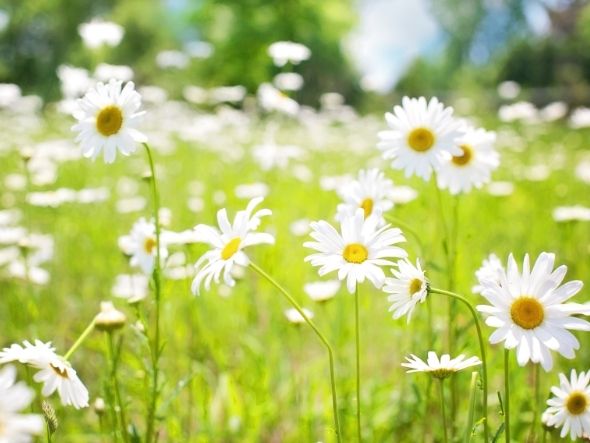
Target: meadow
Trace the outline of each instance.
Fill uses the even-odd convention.
[[[411,263],[419,257],[431,286],[450,290],[449,283],[473,305],[486,304],[483,296],[472,293],[477,271],[488,254],[495,253],[505,265],[510,252],[521,266],[526,252],[533,262],[542,251],[556,253],[556,265],[568,265],[565,281],[580,280],[587,284],[590,273],[590,232],[586,215],[563,221],[554,218],[555,208],[578,205],[590,208],[590,155],[587,144],[589,129],[572,129],[564,119],[508,122],[499,120],[497,102],[454,97],[444,99],[460,115],[496,133],[500,162],[491,184],[456,197],[443,190],[440,208],[435,184],[392,169],[377,148],[378,132],[387,128],[383,114],[361,116],[337,101],[317,111],[302,108],[296,117],[260,111],[253,103],[241,110],[227,105],[206,108],[144,94],[142,131],[147,135],[155,163],[163,230],[180,233],[200,224],[216,225],[216,211],[226,207],[231,220],[254,196],[265,196],[260,207],[272,209],[272,215],[264,218],[260,229],[275,236],[275,245],[255,245],[247,250],[251,260],[275,278],[302,306],[313,312],[313,321],[333,345],[342,441],[356,440],[355,301],[343,281],[335,297],[318,303],[303,290],[306,283],[336,279],[335,272],[320,279],[317,269],[303,259],[313,252],[302,244],[310,239],[309,221],[326,220],[333,224],[339,199],[336,189],[355,178],[361,169],[378,168],[395,183],[394,208],[387,213],[408,239],[397,245],[408,251]],[[2,347],[28,340],[51,341],[62,356],[98,313],[101,301],[111,301],[128,318],[123,328],[110,332],[93,330],[69,360],[90,392],[90,407],[78,410],[61,405],[56,395],[48,398],[60,422],[52,441],[61,442],[145,441],[152,377],[149,346],[155,318],[153,284],[144,300],[132,305],[112,294],[117,275],[138,273],[118,244],[140,217],[151,218],[153,203],[146,152],[141,145],[128,157],[119,154],[113,164],[83,158],[70,128],[76,120],[54,109],[34,110],[21,98],[20,109],[2,108],[0,148],[0,249]],[[216,283],[196,297],[191,290],[195,261],[209,249],[205,244],[181,241],[170,247],[162,272],[160,385],[154,431],[159,442],[335,442],[329,371],[325,350],[307,324],[290,322],[284,312],[292,307],[274,286],[247,267],[235,270],[236,287]],[[386,294],[367,282],[359,286],[361,359],[362,440],[368,442],[444,441],[437,386],[427,374],[407,372],[401,364],[410,353],[425,359],[428,351],[480,356],[471,313],[458,303],[452,308],[453,348],[448,350],[448,298],[432,292],[416,307],[411,320],[392,319]],[[559,372],[588,371],[590,336],[579,332],[580,348],[572,361],[553,353],[555,364],[549,373],[531,363],[521,368],[511,352],[511,441],[558,441],[560,430],[543,428],[540,418]],[[471,373],[476,367],[454,373],[446,391],[449,441],[482,441],[481,376],[475,386],[474,420],[469,424]],[[487,343],[493,329],[483,324],[488,364],[488,410],[490,435],[503,442],[503,413],[498,394],[504,395],[503,346]],[[14,265],[40,248],[31,232],[50,236],[53,243],[37,274]],[[453,282],[445,258],[446,233],[441,223],[441,206],[456,238]],[[19,367],[19,377],[38,391],[30,410],[39,414],[41,395],[29,371]],[[122,404],[129,432],[121,433],[114,403]],[[589,303],[586,286],[572,301]],[[112,373],[117,373],[119,394],[114,392]],[[118,357],[113,369],[110,343]]]

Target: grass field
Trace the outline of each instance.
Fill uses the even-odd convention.
[[[177,102],[148,105],[143,128],[154,151],[161,204],[170,211],[166,229],[180,232],[201,223],[214,225],[216,210],[226,207],[231,217],[261,190],[238,186],[262,182],[268,191],[262,206],[273,210],[261,228],[276,235],[275,246],[259,245],[248,250],[251,259],[278,280],[303,306],[313,311],[315,322],[334,345],[343,441],[353,441],[356,434],[354,300],[343,285],[334,299],[317,304],[304,293],[304,283],[320,280],[314,267],[302,260],[312,252],[302,246],[310,237],[292,226],[295,221],[324,219],[332,222],[339,199],[332,186],[343,175],[354,177],[361,168],[378,167],[398,186],[412,187],[418,194],[412,201],[396,204],[391,214],[418,232],[424,250],[412,235],[405,234],[411,261],[420,256],[433,287],[448,288],[442,232],[434,185],[392,170],[376,148],[377,132],[385,128],[383,115],[341,118],[342,113],[304,114],[298,121],[280,116],[264,116],[223,108],[206,113]],[[70,129],[72,118],[49,110],[36,116],[6,111],[0,121],[0,207],[7,218],[17,210],[19,217],[0,227],[0,234],[17,225],[54,238],[53,255],[40,267],[49,271],[50,281],[40,285],[11,275],[8,262],[1,266],[0,346],[28,339],[51,341],[63,355],[98,312],[100,301],[111,300],[127,315],[128,323],[114,338],[122,341],[118,374],[128,422],[144,436],[150,385],[149,349],[135,322],[141,314],[151,335],[154,310],[152,295],[135,308],[110,294],[117,275],[134,272],[118,246],[118,237],[127,234],[138,217],[151,217],[151,196],[144,176],[149,166],[141,146],[131,157],[119,157],[111,166],[81,158]],[[216,285],[196,298],[190,291],[191,277],[163,279],[161,330],[164,347],[160,363],[161,392],[157,413],[160,442],[335,442],[328,366],[324,349],[308,327],[289,323],[283,312],[290,307],[276,289],[247,268],[233,289]],[[587,283],[590,272],[590,231],[587,221],[555,222],[553,212],[557,206],[590,205],[589,185],[575,171],[590,160],[587,130],[573,130],[561,121],[533,124],[499,122],[494,108],[479,105],[477,119],[480,125],[497,132],[502,164],[492,177],[497,184],[454,198],[443,192],[443,207],[448,219],[458,207],[456,289],[475,305],[485,300],[470,292],[482,260],[493,251],[505,263],[510,251],[521,264],[525,253],[555,252],[557,264],[568,265],[567,281],[577,279]],[[368,442],[442,441],[438,392],[426,374],[407,374],[400,365],[410,352],[425,359],[427,351],[447,352],[447,298],[431,293],[426,303],[417,307],[411,322],[392,320],[385,294],[366,283],[360,287],[362,409],[363,439]],[[94,331],[70,360],[89,390],[91,408],[77,410],[61,406],[56,395],[49,399],[60,419],[54,442],[126,441],[110,431],[110,413],[97,414],[91,404],[99,397],[109,399],[110,383],[106,333]],[[559,371],[587,370],[590,359],[590,336],[579,332],[581,347],[573,361],[554,354],[556,364],[552,372],[539,371],[539,408],[534,397],[534,367],[518,367],[512,352],[511,428],[513,441],[541,441],[540,415]],[[488,346],[489,419],[492,436],[503,422],[497,392],[503,392],[502,346]],[[104,200],[85,203],[67,202],[50,208],[26,203],[28,194],[59,189],[104,188]],[[457,304],[453,321],[457,334],[452,354],[480,355],[470,313]],[[460,442],[466,434],[470,370],[455,374],[456,402],[450,433]],[[263,169],[253,154],[259,144],[271,141],[300,148],[285,168]],[[179,266],[188,269],[208,249],[203,244],[170,247]],[[34,152],[27,173],[21,155],[24,148]],[[584,304],[590,299],[586,288],[573,300]],[[5,250],[19,243],[6,234]],[[480,425],[471,441],[483,441]],[[484,325],[486,340],[493,330]],[[434,315],[430,334],[429,309]],[[31,377],[22,369],[19,379]],[[482,414],[479,400],[475,419]]]

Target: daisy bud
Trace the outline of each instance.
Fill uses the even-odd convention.
[[[149,183],[152,179],[153,178],[152,174],[150,170],[145,170],[141,175],[141,179],[144,181]]]
[[[34,151],[30,148],[24,148],[20,150],[20,153],[21,157],[25,164],[26,164],[30,161],[33,156]]]
[[[126,321],[126,317],[123,312],[120,311],[115,308],[112,302],[101,302],[101,312],[96,316],[95,323],[96,329],[109,332],[123,327]]]
[[[93,407],[96,414],[100,416],[104,413],[105,409],[106,408],[104,399],[100,397],[98,397],[94,402]]]
[[[55,433],[59,425],[59,423],[54,409],[50,403],[44,400],[41,402],[41,406],[45,420],[46,421],[49,434],[51,435]]]

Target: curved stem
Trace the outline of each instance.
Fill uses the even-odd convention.
[[[160,233],[159,210],[159,197],[157,187],[156,173],[151,150],[147,143],[143,143],[147,154],[151,175],[150,181],[153,201],[153,214],[155,227],[156,241],[156,257],[153,275],[155,298],[155,326],[154,339],[151,347],[152,375],[152,383],[150,401],[148,411],[146,438],[146,443],[151,443],[154,437],[155,419],[158,397],[159,361],[161,352],[160,343],[160,316],[161,294],[161,282],[160,277],[161,273],[160,250]]]
[[[436,293],[454,298],[464,304],[469,310],[474,321],[477,332],[482,363],[483,401],[484,427],[484,440],[485,442],[489,441],[488,410],[487,405],[488,389],[487,364],[484,340],[478,315],[475,309],[467,299],[460,295],[453,292],[448,291],[436,288],[429,287],[428,292],[431,293]]]
[[[505,390],[504,407],[505,439],[506,443],[510,443],[510,397],[509,374],[509,350],[505,348],[504,353],[504,376]]]
[[[262,269],[251,261],[249,267],[251,268],[273,285],[289,302],[297,311],[311,328],[319,339],[323,344],[328,352],[329,362],[332,397],[332,401],[334,420],[335,430],[338,443],[341,443],[341,436],[338,409],[335,378],[334,363],[334,354],[330,344],[326,338],[307,315],[296,301],[281,285]]]
[[[439,386],[441,411],[443,420],[443,427],[444,443],[448,443],[447,423],[446,412],[445,402],[444,395],[444,387],[443,385],[444,381],[441,377],[441,379],[439,379]]]
[[[83,342],[93,330],[95,326],[96,319],[94,318],[87,327],[82,333],[76,341],[70,348],[63,357],[65,360],[69,360],[69,359],[77,349]]]
[[[361,423],[361,400],[360,377],[360,349],[359,312],[359,308],[358,283],[355,288],[355,327],[356,349],[356,385],[357,407],[356,415],[357,421],[357,437],[359,442],[363,441],[362,440]]]

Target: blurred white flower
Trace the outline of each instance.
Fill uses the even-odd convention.
[[[498,112],[498,115],[501,121],[506,122],[512,122],[521,120],[527,123],[535,123],[539,121],[538,109],[531,103],[522,101],[509,105],[505,105],[501,106]]]
[[[290,323],[297,324],[302,324],[307,320],[303,317],[298,310],[294,308],[290,308],[284,311],[285,316]],[[312,319],[314,316],[313,312],[306,308],[302,308],[303,312],[308,319]]]
[[[29,406],[35,395],[34,391],[27,386],[22,382],[16,383],[16,369],[10,365],[3,368],[0,372],[0,424],[0,442],[7,443],[29,443],[33,441],[33,436],[41,434],[45,428],[45,424],[42,416],[37,414],[22,414],[18,412],[23,410]]]
[[[553,211],[553,219],[557,222],[582,221],[590,221],[590,208],[579,205],[572,206],[564,206],[556,207]]]
[[[473,286],[472,291],[475,294],[481,294],[483,289],[481,282],[485,280],[490,280],[495,281],[499,283],[502,275],[505,271],[502,263],[496,254],[491,253],[484,260],[481,267],[475,272],[476,277],[478,281],[477,285]]]
[[[44,343],[36,339],[34,344],[24,340],[23,345],[15,344],[0,351],[0,364],[17,361],[39,370],[33,377],[33,380],[39,383],[43,383],[42,394],[47,397],[57,390],[63,405],[71,405],[78,409],[87,407],[89,398],[88,391],[69,362],[55,353],[55,349],[50,342]]]
[[[134,89],[134,82],[128,82],[123,89],[121,81],[112,80],[107,84],[99,83],[85,95],[83,99],[79,100],[79,111],[75,116],[78,121],[71,129],[80,133],[75,140],[82,145],[82,154],[95,160],[102,150],[105,163],[113,163],[118,149],[123,155],[129,155],[136,150],[137,143],[147,142],[147,138],[135,128],[143,112],[138,112],[141,105],[141,97]]]
[[[264,83],[259,86],[257,93],[258,100],[261,106],[267,112],[276,111],[289,115],[294,116],[299,112],[299,104],[268,83]]]
[[[543,108],[539,112],[540,119],[546,122],[550,122],[558,120],[566,116],[568,109],[567,104],[561,101],[557,101],[549,104]]]
[[[300,90],[303,86],[304,82],[303,78],[300,74],[292,72],[287,72],[283,73],[280,73],[275,76],[273,80],[274,86],[280,90],[287,91],[296,91]]]
[[[21,90],[19,86],[15,84],[0,83],[0,108],[4,107],[8,107],[14,105],[21,97]]]
[[[511,100],[517,97],[521,90],[520,86],[517,82],[513,81],[504,81],[499,84],[497,89],[498,95],[502,98],[507,100]]]
[[[96,79],[103,82],[107,82],[113,79],[118,80],[122,82],[128,82],[132,80],[134,76],[134,73],[131,67],[124,65],[115,65],[104,63],[100,63],[95,69],[94,75]]]
[[[202,41],[190,41],[184,44],[184,50],[190,57],[204,59],[208,58],[212,55],[214,50],[213,46],[209,43]]]
[[[590,127],[590,108],[583,107],[579,107],[574,110],[570,115],[569,124],[571,128],[578,129],[583,128]]]
[[[289,41],[279,41],[270,45],[268,49],[268,53],[276,66],[281,67],[289,62],[296,65],[305,60],[309,59],[311,52],[309,48],[302,44]]]
[[[171,68],[182,69],[187,67],[189,63],[189,57],[184,53],[180,51],[174,50],[166,50],[158,53],[156,57],[156,62],[157,66],[163,69],[167,69]]]
[[[89,22],[79,25],[78,31],[85,45],[89,48],[94,49],[104,45],[113,47],[119,45],[124,35],[124,28],[116,23],[105,21],[95,18]]]
[[[341,284],[340,280],[326,280],[324,281],[319,281],[306,283],[304,286],[304,291],[313,301],[318,302],[324,302],[333,298],[336,294],[340,288]]]
[[[153,221],[148,222],[144,218],[140,218],[133,226],[130,235],[120,237],[119,241],[119,245],[123,252],[131,256],[130,262],[131,266],[139,267],[145,275],[151,276],[155,266],[157,254],[156,228]],[[164,261],[168,253],[162,234],[160,240],[160,260]]]
[[[60,81],[62,94],[65,99],[74,99],[83,96],[92,85],[93,81],[90,77],[89,72],[85,69],[67,65],[60,65],[57,70],[57,74]]]
[[[416,98],[403,97],[402,106],[395,106],[392,113],[386,113],[385,117],[390,130],[378,132],[379,139],[378,148],[383,151],[383,157],[387,160],[391,160],[391,168],[404,170],[406,177],[416,175],[427,181],[434,170],[438,170],[445,160],[451,155],[461,155],[462,151],[453,141],[460,136],[460,123],[452,117],[453,108],[446,107],[434,96],[428,103],[424,97]]]
[[[112,294],[117,297],[125,299],[131,304],[139,302],[147,297],[149,288],[149,280],[147,276],[143,274],[122,274],[116,276],[115,283],[111,290]]]
[[[503,197],[511,195],[514,191],[514,184],[510,182],[504,181],[493,181],[488,184],[487,188],[487,192],[491,195],[499,197]]]
[[[252,199],[258,197],[266,197],[269,192],[269,187],[266,183],[256,182],[255,183],[243,184],[236,186],[234,193],[238,198],[245,199]]]
[[[439,358],[434,351],[429,351],[426,363],[418,357],[412,354],[406,358],[407,362],[401,364],[408,369],[407,373],[418,372],[425,372],[438,379],[444,379],[461,370],[474,366],[481,365],[480,359],[476,357],[470,357],[466,359],[463,354],[451,359],[449,354],[444,354]]]

